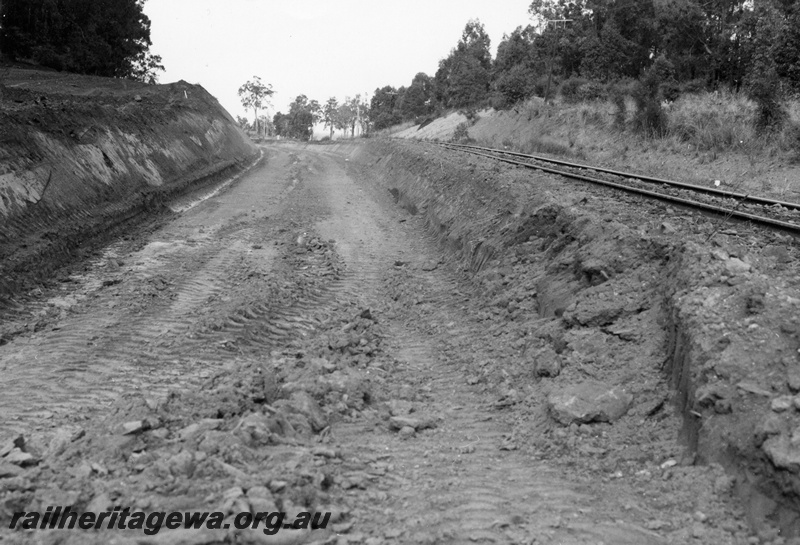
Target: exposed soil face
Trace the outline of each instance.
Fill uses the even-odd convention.
[[[12,512],[65,504],[96,512],[117,506],[153,511],[221,510],[230,518],[243,511],[331,511],[328,530],[286,530],[269,538],[260,531],[214,530],[163,531],[150,538],[137,530],[2,532],[10,543],[352,543],[791,543],[796,531],[794,429],[800,421],[793,396],[798,358],[796,245],[783,237],[540,175],[416,143],[369,141],[326,146],[274,145],[265,148],[265,160],[216,196],[107,247],[67,282],[32,294],[17,319],[36,324],[0,347],[4,447],[0,446],[0,516],[6,528]]]
[[[27,286],[24,281],[49,279],[54,267],[91,253],[93,245],[105,243],[147,217],[164,210],[164,203],[179,193],[234,174],[255,158],[256,150],[214,98],[201,87],[184,82],[153,86],[127,81],[9,68],[4,68],[0,77],[0,122],[3,128],[0,138],[0,307],[8,309]],[[0,334],[14,334],[8,328]]]

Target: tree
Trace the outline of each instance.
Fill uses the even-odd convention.
[[[249,127],[249,123],[247,119],[243,117],[236,115],[236,119],[238,126],[244,130],[245,130]]]
[[[163,65],[161,56],[157,55],[153,55],[146,51],[142,51],[136,55],[131,70],[131,78],[149,84],[156,84],[158,81],[158,72],[166,70]]]
[[[339,105],[337,109],[336,122],[336,129],[343,131],[343,136],[347,137],[347,133],[349,126],[349,121],[352,114],[346,101]]]
[[[28,59],[50,68],[100,76],[139,79],[154,81],[156,71],[163,70],[160,57],[149,55],[150,39],[150,21],[143,11],[144,0],[105,0],[101,2],[94,0],[5,0],[0,3],[0,50],[11,59]]]
[[[398,91],[393,87],[388,85],[380,89],[376,89],[370,102],[369,115],[373,126],[377,131],[391,126],[401,122],[402,117],[397,106],[397,101]]]
[[[289,136],[289,116],[281,112],[277,112],[273,118],[273,124],[276,136]]]
[[[254,127],[257,133],[259,133],[259,121],[258,110],[268,104],[268,98],[274,94],[270,84],[263,84],[258,76],[254,76],[252,80],[248,81],[239,88],[238,93],[242,104],[245,109],[253,108],[254,112]]]
[[[299,95],[290,106],[290,110],[287,116],[288,118],[286,130],[286,135],[295,138],[303,140],[309,140],[313,134],[313,127],[320,119],[322,110],[319,104],[316,100],[309,101],[306,95]]]
[[[400,107],[401,113],[404,119],[413,119],[419,116],[429,115],[433,111],[434,91],[434,81],[426,74],[420,71],[413,79],[411,84],[405,91]]]
[[[328,98],[328,100],[322,110],[322,120],[325,127],[330,129],[330,138],[333,139],[334,130],[338,122],[338,110],[339,106],[338,101],[335,97]]]
[[[472,105],[487,97],[489,91],[491,63],[490,40],[482,24],[477,20],[470,20],[465,26],[461,39],[448,57],[440,61],[438,70],[435,76],[437,98],[446,106],[453,107]]]

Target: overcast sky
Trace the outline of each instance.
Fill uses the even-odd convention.
[[[288,111],[288,104],[300,93],[324,103],[331,95],[341,99],[358,93],[371,95],[376,87],[408,85],[416,73],[421,71],[433,76],[440,60],[455,46],[467,21],[473,18],[481,19],[491,39],[493,56],[503,35],[530,22],[527,11],[529,0],[152,0],[147,0],[144,8],[151,21],[152,53],[162,56],[166,71],[159,76],[161,84],[182,80],[203,85],[233,115],[244,115],[237,93],[239,86],[256,74],[275,89],[270,116],[277,110]]]

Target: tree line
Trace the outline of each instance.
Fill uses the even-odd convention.
[[[4,57],[14,61],[28,61],[45,67],[82,74],[110,77],[130,78],[150,83],[156,83],[158,72],[163,70],[160,56],[151,54],[150,21],[143,11],[144,0],[1,0],[0,5],[0,51]]]
[[[533,0],[528,9],[533,23],[505,35],[492,59],[489,37],[479,20],[469,20],[456,46],[440,62],[434,77],[419,72],[408,87],[383,86],[375,91],[369,112],[377,130],[412,118],[418,121],[443,109],[491,106],[502,109],[532,96],[546,96],[549,87],[554,90],[559,84],[570,97],[599,98],[616,82],[648,79],[645,85],[656,86],[659,98],[670,100],[684,92],[727,87],[748,92],[757,101],[769,124],[769,110],[780,118],[779,97],[788,92],[800,92],[800,3],[788,0],[592,0]]]
[[[355,136],[357,127],[362,134],[369,130],[369,105],[358,95],[352,98],[346,97],[341,105],[336,97],[332,97],[323,105],[301,93],[289,106],[288,113],[278,112],[270,119],[265,116],[259,116],[259,110],[265,109],[269,104],[269,99],[274,93],[271,85],[263,83],[257,75],[239,88],[238,93],[241,103],[246,110],[253,110],[253,121],[251,125],[246,118],[238,117],[239,124],[244,128],[252,127],[257,134],[280,136],[302,140],[310,140],[313,135],[313,127],[320,122],[331,132],[329,138],[333,138],[335,129],[342,130],[346,136],[349,131],[351,137]]]

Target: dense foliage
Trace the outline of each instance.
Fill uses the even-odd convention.
[[[309,140],[313,133],[313,128],[314,124],[321,120],[322,112],[322,108],[316,100],[309,100],[306,95],[299,95],[290,105],[289,114],[284,114],[278,111],[273,118],[273,121],[275,133],[279,136],[294,138],[302,140]]]
[[[150,21],[143,11],[144,0],[3,0],[0,4],[0,46],[3,54],[13,60],[28,60],[50,68],[98,76],[131,78],[151,83],[155,82],[157,72],[163,69],[160,56],[150,54]]]
[[[533,0],[528,8],[533,23],[505,35],[492,60],[489,39],[480,21],[469,20],[458,43],[441,62],[434,78],[418,73],[409,88],[387,86],[376,89],[371,105],[371,115],[377,129],[406,120],[417,120],[445,108],[469,109],[482,106],[507,107],[534,95],[544,96],[551,77],[553,90],[559,87],[566,101],[575,101],[618,97],[618,81],[640,80],[634,98],[641,107],[651,110],[639,122],[649,132],[658,132],[659,116],[654,102],[676,99],[682,92],[722,88],[745,91],[759,104],[761,124],[767,127],[781,119],[780,96],[787,91],[800,92],[800,3],[790,0]],[[659,60],[666,72],[655,66]]]

